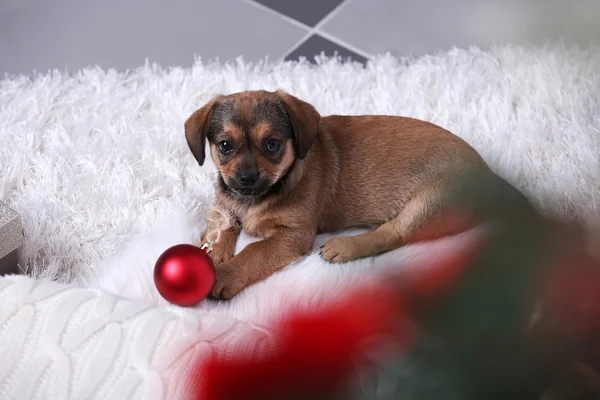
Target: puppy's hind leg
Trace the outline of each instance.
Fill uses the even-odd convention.
[[[410,199],[405,206],[396,217],[386,222],[373,231],[353,236],[346,236],[333,238],[326,242],[322,249],[322,255],[325,260],[334,263],[346,262],[365,257],[373,256],[393,250],[407,243],[424,240],[429,240],[464,231],[475,225],[474,212],[460,212],[456,202],[457,198],[456,191],[443,184],[433,184],[423,189]],[[466,210],[467,206],[459,209]]]

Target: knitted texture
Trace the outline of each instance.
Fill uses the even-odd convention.
[[[257,357],[272,351],[273,342],[270,334],[263,329],[222,316],[212,316],[175,307],[154,306],[149,303],[124,299],[96,290],[80,288],[18,276],[0,278],[0,400],[29,399],[59,400],[76,399],[188,399],[199,381],[191,381],[190,367],[215,353],[220,358],[231,356],[232,349],[236,348],[236,356]]]

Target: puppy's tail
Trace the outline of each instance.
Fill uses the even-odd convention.
[[[540,215],[539,212],[529,199],[520,191],[503,178],[497,175],[496,183],[496,187],[494,191],[492,202],[495,212],[500,217],[504,216],[509,217],[536,217]]]
[[[490,178],[491,171],[484,171],[484,172],[471,175],[464,183],[465,192],[470,194],[474,198],[476,213],[480,221],[490,221],[517,220],[534,221],[541,217],[541,214],[527,197],[505,179],[495,174]]]

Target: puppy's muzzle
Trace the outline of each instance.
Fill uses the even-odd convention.
[[[259,180],[259,174],[254,172],[239,172],[236,178],[239,188],[252,189],[256,188],[257,184]]]
[[[230,188],[239,195],[244,196],[258,196],[264,194],[268,189],[270,184],[268,180],[262,177],[258,173],[246,172],[239,172],[232,181],[227,183]]]

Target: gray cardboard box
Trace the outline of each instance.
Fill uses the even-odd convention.
[[[17,213],[5,204],[0,201],[0,275],[18,273],[18,252],[22,244],[23,238],[21,219]]]

